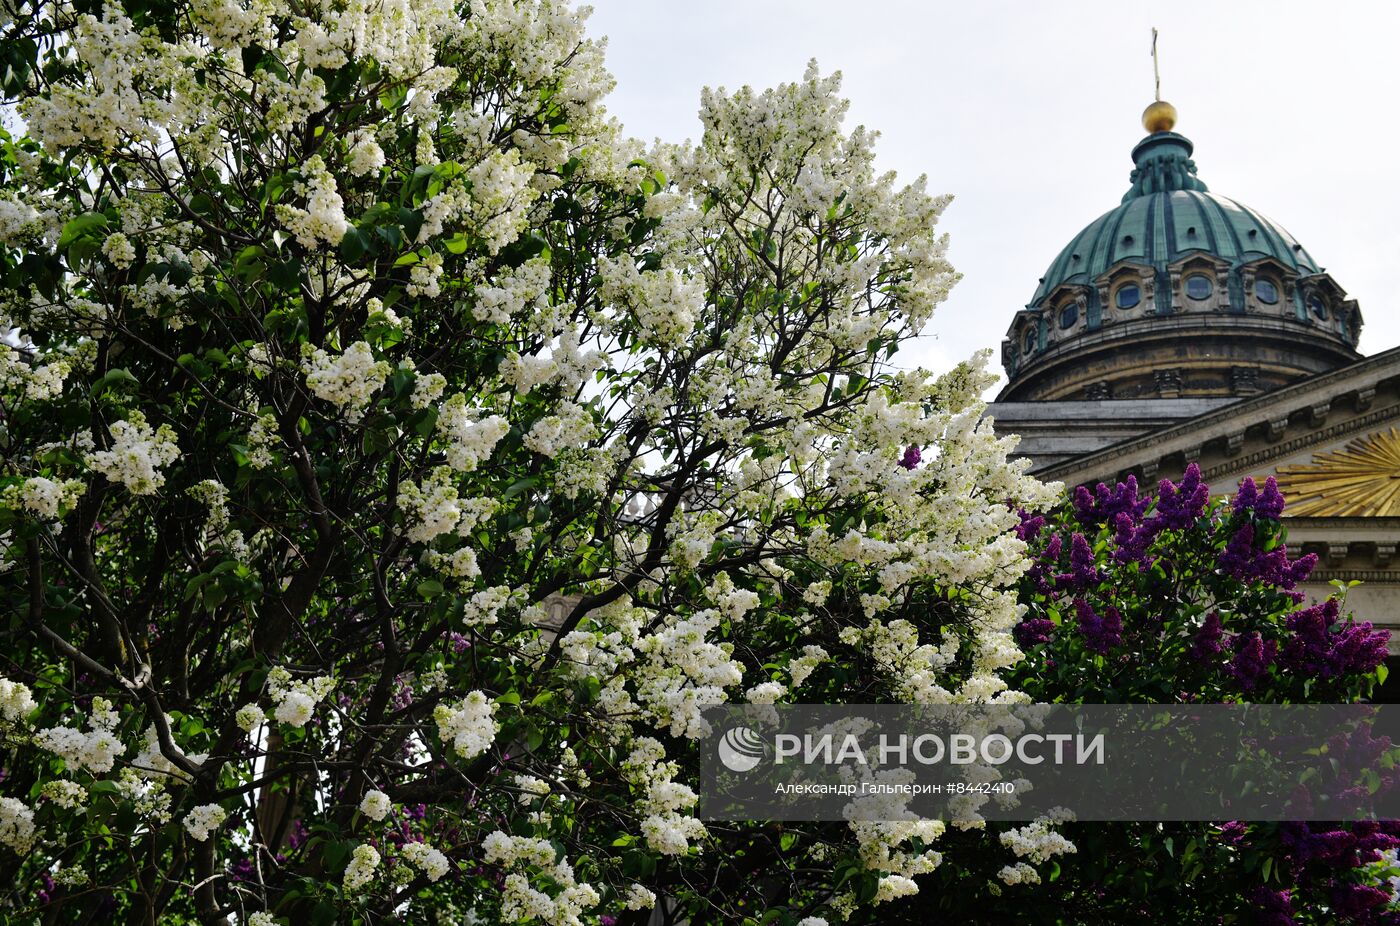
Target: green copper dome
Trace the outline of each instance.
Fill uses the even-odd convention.
[[[1209,192],[1205,184],[1197,178],[1190,139],[1172,132],[1160,132],[1144,139],[1133,150],[1132,186],[1119,206],[1099,217],[1076,235],[1051,264],[1029,304],[1037,306],[1064,284],[1089,284],[1121,261],[1150,266],[1164,276],[1169,265],[1195,251],[1211,255],[1237,266],[1269,256],[1303,276],[1321,272],[1313,258],[1287,231],[1259,213],[1231,199]],[[1169,296],[1165,287],[1158,289],[1161,299]]]
[[[1001,346],[1008,382],[998,401],[1212,398],[1259,394],[1354,361],[1362,320],[1359,307],[1287,231],[1252,209],[1212,192],[1197,176],[1191,141],[1172,131],[1173,109],[1159,100],[1143,116],[1150,134],[1134,147],[1131,186],[1119,205],[1089,224],[1055,257],[1029,304],[1015,313]]]

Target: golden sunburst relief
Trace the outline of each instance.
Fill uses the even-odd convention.
[[[1319,453],[1310,464],[1279,467],[1278,482],[1288,504],[1286,514],[1293,516],[1377,516],[1400,515],[1400,431],[1392,427],[1387,431],[1381,431],[1352,440],[1342,450]]]

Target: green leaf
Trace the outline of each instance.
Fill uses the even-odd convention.
[[[78,216],[65,224],[57,246],[59,250],[63,250],[77,240],[81,238],[93,235],[107,227],[109,221],[106,215],[101,213],[91,212]]]
[[[346,232],[339,245],[340,255],[344,260],[352,262],[358,261],[369,252],[372,242],[370,236],[358,228],[352,228]]]
[[[137,378],[128,370],[124,368],[113,368],[106,373],[91,386],[94,396],[100,395],[109,390],[117,389],[129,384],[134,385],[139,385]]]
[[[527,477],[527,478],[519,480],[512,484],[503,494],[503,499],[508,500],[513,498],[525,492],[536,485],[539,481],[537,477]]]

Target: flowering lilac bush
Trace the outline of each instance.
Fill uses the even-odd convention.
[[[1314,553],[1290,558],[1280,517],[1285,503],[1271,477],[1262,489],[1246,478],[1231,502],[1213,503],[1194,463],[1178,484],[1163,479],[1155,496],[1140,495],[1133,477],[1111,489],[1101,483],[1093,493],[1081,485],[1060,515],[1023,515],[1018,534],[1030,543],[1035,562],[1025,576],[1022,600],[1029,607],[1015,634],[1029,655],[1016,670],[1017,682],[1039,696],[1060,700],[1104,703],[1247,700],[1268,703],[1349,701],[1368,694],[1386,655],[1387,633],[1341,617],[1341,600],[1335,597],[1309,607],[1298,607],[1304,596],[1296,589],[1317,563]]]
[[[705,827],[696,817],[692,772],[704,706],[730,701],[1016,700],[1003,673],[1019,659],[1015,584],[1026,564],[1015,508],[1052,502],[982,419],[985,355],[940,377],[890,364],[956,282],[935,223],[948,200],[874,170],[871,132],[844,129],[838,79],[816,74],[770,91],[705,92],[699,144],[644,146],[625,138],[600,105],[612,82],[577,13],[558,0],[32,0],[0,15],[0,86],[21,122],[0,139],[0,609],[0,921],[144,923],[645,922],[654,904],[691,923],[819,923],[909,894],[941,861],[936,822],[853,825],[808,841],[770,825]]]
[[[1010,674],[1016,687],[1040,701],[1076,703],[1302,702],[1343,703],[1364,699],[1383,676],[1388,634],[1342,616],[1343,601],[1336,597],[1306,607],[1297,588],[1315,564],[1314,555],[1290,556],[1280,518],[1285,504],[1272,478],[1261,488],[1247,478],[1231,500],[1213,499],[1193,464],[1178,483],[1162,480],[1155,495],[1141,494],[1132,477],[1114,487],[1078,488],[1066,503],[1047,514],[1022,513],[1018,532],[1029,544],[1034,564],[1022,580],[1021,601],[1027,608],[1015,632],[1027,656]],[[1008,922],[1058,924],[1149,922],[1228,924],[1388,924],[1400,922],[1388,878],[1400,873],[1394,866],[1400,824],[1223,824],[1067,824],[1060,829],[1075,847],[1026,870],[998,871],[998,858],[959,873],[936,871],[907,911],[892,908],[880,922],[924,921],[931,911]],[[1347,744],[1361,750],[1354,758],[1357,768],[1371,768],[1385,743]],[[975,841],[963,836],[944,846],[950,857],[975,858]]]

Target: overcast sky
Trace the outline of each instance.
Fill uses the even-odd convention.
[[[965,277],[930,324],[915,357],[900,360],[942,368],[981,347],[998,348],[1013,312],[1027,302],[1052,258],[1083,226],[1118,203],[1128,184],[1131,148],[1143,136],[1139,115],[1153,95],[1149,29],[1159,27],[1163,97],[1179,109],[1178,131],[1194,140],[1199,175],[1213,191],[1247,204],[1287,228],[1360,304],[1365,321],[1360,349],[1369,354],[1400,344],[1400,74],[1393,62],[1400,35],[1400,4],[1389,2],[1069,2],[749,0],[595,0],[590,32],[609,37],[608,62],[619,83],[608,105],[635,137],[674,140],[699,137],[698,96],[702,86],[768,86],[800,78],[807,59],[844,74],[852,121],[879,130],[878,163],[908,179],[927,173],[931,191],[955,194],[942,226],[952,235],[952,260]]]

